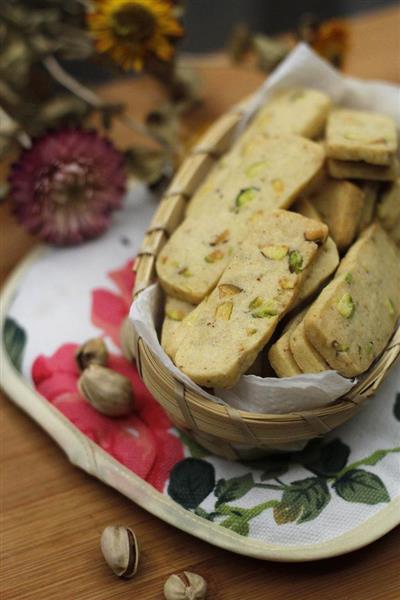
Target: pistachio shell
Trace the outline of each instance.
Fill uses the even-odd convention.
[[[167,579],[164,585],[164,594],[165,600],[203,600],[206,598],[207,590],[207,583],[203,577],[197,574],[185,571],[181,574],[173,574]]]
[[[82,371],[87,368],[90,364],[107,365],[108,355],[106,346],[104,342],[101,338],[94,338],[89,340],[80,346],[75,354],[75,358],[81,372]]]
[[[133,401],[133,391],[131,381],[126,377],[108,368],[95,364],[91,364],[88,368],[84,370],[79,380],[79,388],[82,394],[95,409],[108,416],[124,416],[130,414],[133,410],[134,406]]]
[[[136,574],[139,562],[140,551],[136,536],[132,529],[122,526],[107,526],[102,533],[100,544],[102,553],[106,562],[117,576],[125,578],[131,578]]]

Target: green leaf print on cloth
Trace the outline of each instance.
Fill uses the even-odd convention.
[[[302,523],[315,519],[329,503],[331,497],[327,483],[324,479],[317,477],[312,477],[302,480],[296,481],[285,487],[280,503],[274,509],[274,517],[277,524],[282,524],[287,522],[296,521]]]
[[[381,477],[361,467],[374,466],[391,454],[400,453],[400,447],[379,449],[360,459],[348,464],[351,448],[338,437],[325,442],[321,439],[311,440],[302,451],[286,454],[276,454],[257,460],[242,461],[241,466],[252,470],[236,477],[215,479],[215,467],[204,458],[187,458],[176,465],[171,473],[168,492],[173,499],[199,516],[243,536],[249,535],[251,521],[266,511],[271,510],[275,525],[280,526],[292,523],[300,526],[319,517],[334,497],[341,501],[371,505],[390,502],[390,495]],[[297,465],[313,474],[302,479],[298,477],[293,481],[282,481],[282,477],[290,477],[290,467]],[[265,500],[251,507],[252,491],[259,495],[260,488],[265,490]],[[400,394],[397,395],[393,409],[393,416],[400,421]],[[199,447],[194,446],[194,456],[200,457]],[[200,504],[207,499],[205,505],[214,507],[207,510]]]
[[[367,471],[359,469],[353,469],[346,472],[343,476],[336,480],[333,486],[338,495],[345,500],[349,502],[358,502],[372,505],[382,502],[390,502],[390,497],[381,479],[376,475]]]
[[[206,461],[194,458],[186,458],[175,465],[170,474],[170,479],[168,487],[168,493],[174,500],[183,506],[188,509],[196,508],[208,495],[214,488],[215,484],[215,474],[214,467]]]
[[[5,320],[3,332],[4,342],[5,347],[11,361],[15,368],[19,371],[21,370],[23,354],[26,342],[26,332],[18,324],[15,320],[7,317]]]

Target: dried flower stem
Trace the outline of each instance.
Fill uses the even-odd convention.
[[[23,148],[29,148],[31,145],[31,140],[29,136],[26,132],[22,130],[19,124],[0,106],[0,135],[6,137],[10,134],[11,130],[17,132],[15,138]]]
[[[98,95],[75,79],[75,78],[66,72],[54,56],[49,56],[41,60],[44,66],[56,81],[76,96],[97,109],[101,109],[106,106],[104,102]],[[114,117],[133,130],[140,134],[150,138],[160,146],[166,146],[157,137],[152,135],[147,128],[127,115],[121,114]]]

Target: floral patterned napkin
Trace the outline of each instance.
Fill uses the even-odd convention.
[[[4,332],[7,349],[14,363],[41,394],[82,432],[159,492],[215,527],[215,536],[224,529],[251,539],[288,546],[305,546],[330,540],[363,524],[400,496],[400,364],[394,367],[377,394],[353,420],[330,434],[327,438],[309,443],[303,451],[271,456],[261,460],[235,463],[211,455],[174,427],[140,380],[135,366],[124,359],[119,348],[119,326],[129,310],[133,280],[131,263],[154,208],[152,199],[139,188],[128,197],[125,209],[117,216],[115,226],[101,239],[76,248],[46,251],[23,275],[8,315]],[[87,338],[102,335],[110,349],[110,366],[130,378],[134,387],[137,409],[133,416],[115,419],[100,415],[80,395],[77,388],[78,371],[74,359],[75,348]]]

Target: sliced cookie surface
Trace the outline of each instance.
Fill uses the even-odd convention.
[[[299,290],[305,270],[315,257],[318,248],[317,241],[326,238],[327,226],[288,211],[276,210],[265,215],[253,229],[252,241],[243,242],[223,274],[216,288],[182,323],[185,333],[175,356],[175,364],[195,382],[208,387],[231,387],[254,361],[259,352],[269,340],[277,324],[293,303]]]
[[[371,164],[388,166],[397,150],[397,134],[394,120],[386,116],[370,112],[345,109],[337,109],[332,112],[328,119],[326,137],[326,147],[328,157],[345,161],[362,161]]]
[[[308,311],[304,320],[305,334],[310,342],[332,368],[345,376],[352,377],[360,374],[367,370],[373,361],[383,350],[393,332],[400,313],[400,260],[399,251],[388,235],[379,224],[373,223],[361,236],[342,260],[335,277],[324,289]]]

